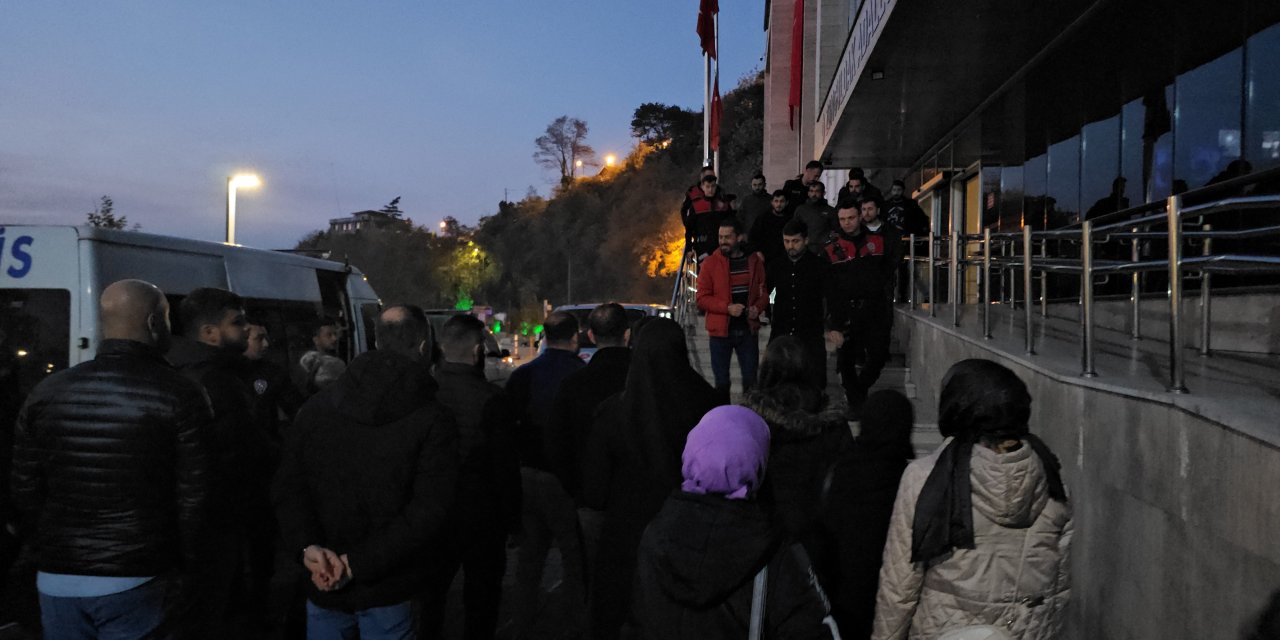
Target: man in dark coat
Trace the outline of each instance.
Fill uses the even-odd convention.
[[[245,363],[243,354],[247,346],[247,322],[242,298],[228,290],[200,287],[187,295],[179,306],[183,336],[176,341],[167,358],[189,378],[201,384],[207,392],[215,415],[210,438],[211,468],[208,539],[202,545],[208,558],[195,580],[187,623],[189,633],[211,637],[224,635],[241,620],[232,616],[236,601],[244,599],[246,586],[242,582],[249,525],[255,514],[252,506],[264,500],[271,474],[272,446],[269,438],[254,422],[252,392],[241,377]]]
[[[782,239],[782,230],[792,219],[792,215],[787,206],[786,194],[781,190],[776,190],[772,197],[770,211],[757,217],[753,225],[749,230],[748,238],[750,247],[759,252],[764,258],[766,265],[786,254]]]
[[[775,261],[766,265],[766,289],[775,293],[769,343],[783,336],[795,336],[805,348],[812,383],[820,390],[826,389],[826,350],[825,346],[823,285],[828,266],[827,260],[807,251],[807,230],[801,221],[793,220],[782,230],[786,254],[785,259]]]
[[[808,230],[808,249],[816,255],[820,255],[824,244],[828,239],[836,224],[835,217],[835,209],[827,202],[825,194],[825,184],[815,181],[809,185],[809,196],[805,203],[796,208],[793,219],[803,222]]]
[[[519,465],[514,443],[515,418],[503,390],[485,380],[484,369],[486,327],[473,315],[456,315],[444,324],[439,337],[443,359],[435,370],[439,402],[452,413],[457,423],[460,461],[456,506],[439,553],[433,554],[426,595],[423,599],[421,633],[427,637],[437,637],[444,622],[444,607],[449,587],[460,567],[464,573],[464,638],[469,640],[492,639],[500,611],[502,580],[506,567],[506,537],[519,531],[521,490]]]
[[[588,565],[594,558],[602,524],[602,512],[586,507],[583,497],[583,467],[589,435],[598,406],[607,398],[623,390],[630,365],[631,352],[627,345],[631,335],[625,309],[615,302],[598,305],[588,316],[588,335],[598,349],[586,367],[567,376],[557,395],[547,436],[547,457],[551,468],[576,503]]]
[[[376,333],[378,349],[358,356],[335,383],[312,397],[298,413],[272,493],[287,547],[298,550],[312,577],[307,606],[309,631],[320,630],[324,637],[412,637],[411,599],[418,593],[429,554],[441,552],[428,546],[441,535],[455,498],[458,461],[458,442],[454,419],[435,400],[436,388],[422,356],[429,325],[421,309],[404,305],[387,308],[379,318]]]
[[[177,574],[191,571],[204,558],[199,552],[208,484],[206,442],[212,412],[203,390],[169,365],[162,356],[169,343],[168,304],[158,287],[138,280],[122,280],[105,288],[100,303],[102,336],[95,359],[49,377],[35,388],[18,417],[12,492],[28,538],[36,543],[42,621],[46,637],[158,637],[173,632],[164,628]]]
[[[737,216],[743,224],[744,228],[750,230],[753,226],[755,221],[770,211],[771,207],[771,195],[766,189],[766,177],[758,172],[751,180],[751,191],[741,199],[737,206]]]
[[[544,353],[512,373],[505,386],[518,420],[517,435],[520,456],[522,487],[522,531],[516,579],[515,622],[518,631],[528,631],[537,615],[543,569],[553,541],[559,548],[565,574],[564,593],[572,608],[579,609],[585,598],[583,559],[574,503],[547,463],[545,435],[548,431],[553,403],[564,379],[586,365],[577,357],[579,325],[575,317],[565,312],[552,312],[544,322],[544,338],[549,346]]]
[[[806,163],[804,171],[797,177],[784,183],[782,190],[786,193],[789,204],[789,211],[794,213],[795,209],[808,199],[810,186],[819,180],[824,170],[823,162],[817,160],[813,160]]]
[[[862,227],[863,212],[851,204],[838,212],[839,231],[825,247],[830,265],[825,283],[827,339],[839,349],[837,362],[851,417],[855,417],[866,397],[867,391],[877,380],[888,359],[892,310],[887,295],[887,249],[883,235],[866,232]],[[857,364],[857,355],[865,355],[860,371]]]

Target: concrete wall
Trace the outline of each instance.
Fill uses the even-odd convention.
[[[1072,561],[1072,599],[1065,638],[1076,640],[1110,639],[1239,638],[1242,626],[1261,610],[1269,594],[1280,586],[1280,449],[1170,405],[1080,386],[1072,378],[1056,376],[1019,358],[992,351],[987,345],[915,316],[899,314],[897,325],[908,341],[908,360],[919,397],[936,404],[940,379],[950,365],[964,358],[989,358],[1009,366],[1026,382],[1033,397],[1032,430],[1042,436],[1061,459],[1075,514],[1076,533]]]

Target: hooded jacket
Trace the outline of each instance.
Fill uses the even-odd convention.
[[[300,551],[312,543],[349,556],[353,581],[338,591],[320,592],[308,582],[309,598],[321,607],[349,612],[405,602],[418,591],[427,545],[441,533],[454,500],[458,464],[457,437],[454,419],[434,399],[436,386],[424,365],[396,352],[375,351],[360,355],[334,384],[311,398],[299,411],[272,494],[287,548]]]
[[[884,555],[877,598],[873,640],[933,639],[948,629],[981,624],[1002,626],[1014,638],[1021,640],[1047,640],[1057,636],[1069,594],[1070,547],[1073,529],[1069,505],[1049,498],[1048,481],[1041,462],[1031,447],[1025,444],[1014,452],[998,453],[981,445],[973,447],[970,465],[975,549],[958,549],[930,566],[911,562],[912,526],[918,497],[942,449],[909,464],[903,475],[894,507]]]
[[[781,530],[772,525],[765,509],[753,500],[728,500],[718,495],[697,495],[680,492],[672,495],[644,534],[639,551],[631,620],[622,637],[642,639],[736,639],[748,637],[755,575],[765,566],[769,567],[763,638],[791,639],[830,638],[830,632],[823,623],[828,607],[802,551],[785,543]]]

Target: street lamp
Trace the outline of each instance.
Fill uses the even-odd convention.
[[[613,167],[616,163],[616,156],[613,154],[607,154],[605,157],[605,163],[606,167]]]
[[[261,186],[261,179],[255,174],[239,174],[227,178],[226,237],[225,243],[229,245],[235,245],[236,192],[238,188],[255,188]]]
[[[583,161],[579,159],[575,161],[575,177],[581,172],[583,165]]]

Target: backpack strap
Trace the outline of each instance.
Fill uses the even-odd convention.
[[[767,595],[768,565],[766,564],[756,575],[754,580],[751,613],[749,627],[749,640],[763,640],[763,625]]]

